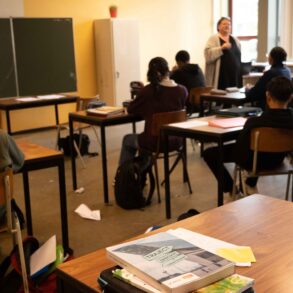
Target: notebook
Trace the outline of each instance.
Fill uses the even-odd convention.
[[[210,127],[211,126],[222,128],[227,128],[240,127],[244,126],[245,123],[247,119],[242,117],[237,117],[233,118],[227,118],[210,120],[210,121],[208,122]]]

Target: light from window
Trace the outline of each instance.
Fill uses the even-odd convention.
[[[232,24],[232,30],[234,35],[239,36],[257,36],[258,30],[258,0],[233,0],[232,11],[232,15],[233,19]]]

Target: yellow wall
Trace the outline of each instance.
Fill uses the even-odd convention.
[[[174,56],[178,50],[185,49],[189,51],[191,55],[191,61],[199,64],[203,67],[204,62],[203,55],[203,48],[208,37],[212,32],[212,0],[40,0],[24,0],[24,17],[72,17],[74,24],[74,36],[76,64],[78,87],[78,94],[83,97],[96,95],[99,91],[96,87],[96,79],[94,45],[93,36],[93,19],[108,18],[109,14],[108,7],[113,4],[118,5],[118,17],[125,18],[137,18],[139,22],[140,40],[141,80],[145,80],[148,61],[153,57],[158,56],[162,56],[167,59],[171,68],[174,64]],[[43,124],[51,124],[49,115],[43,115],[39,117]],[[16,130],[25,129],[31,127],[23,121]],[[68,112],[63,111],[62,121],[66,118]]]

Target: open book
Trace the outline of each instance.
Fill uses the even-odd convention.
[[[109,106],[104,106],[96,108],[88,109],[85,111],[89,114],[100,116],[106,116],[104,117],[112,116],[116,115],[121,114],[124,112],[124,108],[123,107]]]
[[[162,292],[179,293],[185,293],[208,285],[234,273],[234,263],[194,245],[187,241],[168,232],[163,232],[140,239],[106,248],[108,257],[124,268],[144,281]]]

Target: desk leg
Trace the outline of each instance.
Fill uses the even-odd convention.
[[[133,133],[136,133],[136,123],[134,122],[133,121],[132,126]]]
[[[55,111],[55,118],[56,126],[59,125],[59,118],[58,105],[56,104],[54,105]]]
[[[7,129],[8,134],[11,135],[11,127],[10,116],[10,112],[11,111],[7,110],[4,112],[6,113],[6,117]]]
[[[187,151],[186,144],[186,140],[184,137],[183,146],[184,150],[183,150],[185,158],[186,164],[187,167]],[[188,180],[188,175],[184,167],[183,170],[183,182],[187,182]]]
[[[165,192],[166,218],[169,219],[171,218],[171,210],[170,191],[170,184],[169,165],[169,158],[168,154],[169,144],[168,136],[166,133],[162,132],[163,136],[164,146],[164,166],[165,184]]]
[[[26,212],[27,230],[27,234],[29,235],[33,235],[32,219],[31,214],[30,196],[29,183],[28,172],[24,170],[23,169],[22,175],[23,173],[23,183],[24,189],[25,207]]]
[[[60,209],[61,217],[62,235],[62,239],[63,247],[65,252],[69,252],[68,228],[67,210],[66,193],[65,177],[64,162],[64,157],[59,161],[58,166],[59,183],[60,201]]]
[[[73,190],[76,190],[77,188],[76,168],[76,165],[75,158],[73,154],[74,147],[73,144],[73,121],[71,117],[69,115],[69,130],[70,140],[71,158],[72,172]]]
[[[100,129],[101,133],[101,144],[102,162],[103,180],[104,198],[104,203],[108,204],[109,203],[108,192],[108,184],[107,167],[107,163],[106,146],[105,129],[106,128],[102,125]]]
[[[204,115],[204,101],[202,97],[200,97],[200,115],[198,116],[203,117]]]
[[[219,176],[218,185],[218,206],[224,205],[223,204],[223,189],[224,175],[224,171],[223,160],[224,162],[223,153],[223,146],[224,148],[223,142],[221,139],[218,143],[219,155],[219,168],[218,172]]]

